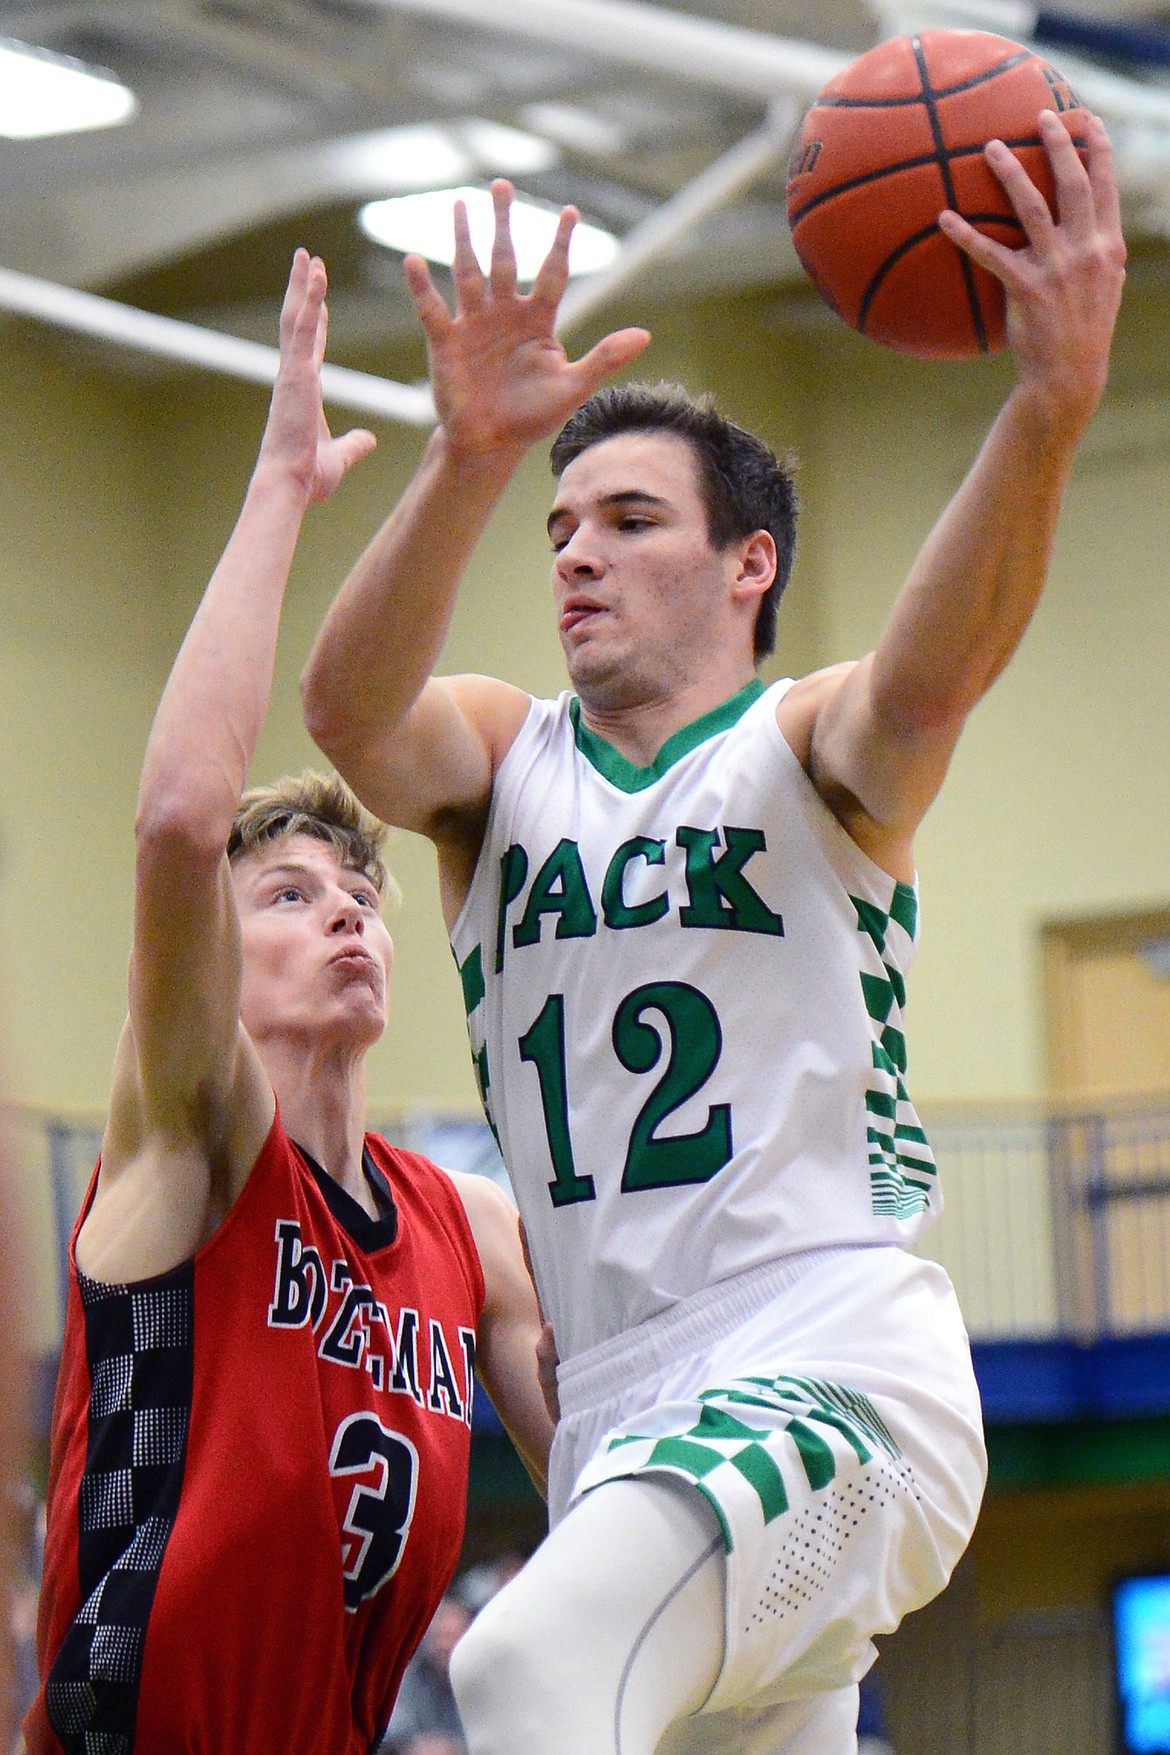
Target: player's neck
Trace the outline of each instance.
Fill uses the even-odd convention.
[[[650,695],[644,700],[613,702],[580,693],[582,722],[635,766],[646,767],[653,763],[664,746],[673,736],[722,706],[757,679],[753,667],[726,667],[713,675],[697,678],[660,696]]]
[[[279,1105],[284,1129],[317,1163],[367,1210],[378,1216],[362,1166],[366,1111],[364,1055],[339,1055],[326,1050],[310,1055],[293,1051],[282,1051],[280,1045],[268,1044],[262,1056]]]

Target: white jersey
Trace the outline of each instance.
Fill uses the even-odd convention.
[[[541,1299],[566,1361],[714,1284],[802,1250],[914,1240],[941,1209],[935,1164],[905,1087],[904,978],[916,940],[917,894],[872,863],[828,812],[777,726],[776,707],[789,683],[750,686],[671,738],[650,767],[638,768],[583,725],[575,697],[535,702],[497,774],[484,842],[469,895],[452,932],[481,1090],[521,1207]]]

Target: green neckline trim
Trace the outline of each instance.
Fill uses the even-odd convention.
[[[682,757],[703,742],[734,725],[765,690],[760,678],[755,678],[729,699],[682,728],[667,739],[650,765],[640,768],[583,723],[579,698],[573,697],[568,705],[578,750],[602,776],[625,793],[636,793],[652,785]]]

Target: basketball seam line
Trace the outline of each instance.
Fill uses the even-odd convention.
[[[809,212],[840,194],[896,174],[938,162],[938,154],[928,153],[881,166],[852,178],[837,183],[831,188],[811,197],[790,215],[790,226],[794,228]],[[973,143],[969,145],[943,148],[947,158],[951,162],[983,153],[983,143]],[[1042,147],[1043,143],[1039,135],[1027,137],[1000,137],[1011,151]],[[1087,148],[1088,137],[1069,136],[1078,150]]]
[[[904,240],[893,250],[886,257],[875,271],[866,288],[858,308],[856,324],[859,333],[866,334],[865,325],[870,307],[883,281],[890,269],[912,249],[930,237],[939,234],[940,228],[934,223],[920,230]]]
[[[922,84],[922,93],[936,150],[935,158],[943,181],[946,207],[957,211],[958,203],[945,141],[930,80],[930,74],[920,36],[914,35],[910,41]],[[969,310],[978,348],[981,353],[988,351],[988,340],[972,264],[965,251],[959,251],[961,274],[968,298]],[[859,317],[860,332],[865,333],[864,321]]]
[[[904,107],[922,102],[921,92],[902,97],[888,97],[868,99],[839,96],[818,98],[814,107],[823,108],[871,108]],[[943,99],[985,83],[1031,58],[1032,52],[1025,50],[997,65],[953,86],[932,88],[936,97]]]

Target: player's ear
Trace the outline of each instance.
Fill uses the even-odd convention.
[[[760,529],[736,545],[737,559],[735,586],[737,595],[760,597],[767,591],[775,577],[777,565],[777,553],[774,539],[767,530]]]

